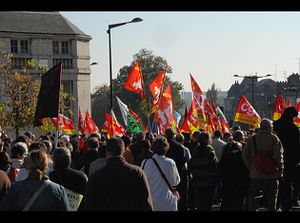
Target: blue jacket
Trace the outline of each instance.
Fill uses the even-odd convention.
[[[7,211],[22,211],[25,206],[31,198],[35,192],[39,189],[43,182],[43,180],[48,180],[48,176],[45,174],[41,181],[35,178],[34,173],[30,172],[28,178],[22,181],[17,182],[12,184],[11,188],[7,194],[6,194],[1,202],[0,206],[0,210]],[[50,183],[42,192],[33,204],[29,210],[32,211],[69,211],[69,203],[66,192],[64,191],[63,187],[51,181]]]

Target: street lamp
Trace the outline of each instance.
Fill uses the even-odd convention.
[[[92,62],[90,65],[90,66],[97,65],[99,64],[96,62]]]
[[[116,27],[125,25],[130,23],[134,23],[144,21],[140,18],[137,17],[132,20],[128,22],[119,23],[113,24],[108,25],[108,29],[107,31],[109,38],[109,59],[110,77],[110,110],[112,110],[113,102],[112,82],[112,63],[111,46],[111,29]]]
[[[251,102],[253,107],[254,107],[254,80],[258,80],[257,79],[271,76],[273,75],[269,74],[262,76],[257,76],[257,72],[256,75],[246,75],[242,76],[235,74],[237,75],[233,75],[234,77],[238,77],[242,78],[251,79],[251,92],[252,98]]]

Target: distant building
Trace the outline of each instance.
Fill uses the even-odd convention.
[[[38,61],[40,65],[48,66],[50,68],[61,61],[63,62],[62,82],[65,91],[75,98],[75,102],[64,102],[74,113],[72,118],[77,124],[78,110],[78,106],[83,111],[91,111],[90,86],[90,59],[89,42],[92,38],[88,35],[84,33],[67,19],[58,12],[39,12],[17,11],[0,11],[0,41],[4,42],[4,50],[13,53],[12,64],[12,72],[17,71],[25,65],[27,60],[34,59]],[[41,75],[40,71],[36,70],[29,71],[36,79],[40,79]]]

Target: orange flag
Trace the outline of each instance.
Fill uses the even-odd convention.
[[[142,103],[144,108],[146,105],[146,99],[144,91],[144,86],[143,79],[140,67],[140,64],[138,60],[136,60],[136,62],[134,66],[130,72],[128,76],[127,80],[124,85],[124,88],[130,91],[140,94],[142,98]]]
[[[89,134],[90,134],[94,132],[98,132],[99,130],[98,128],[90,116],[87,110],[85,116],[86,129]]]
[[[58,121],[58,126],[62,129],[68,134],[72,134],[74,130],[74,124],[72,120],[72,119],[69,118],[61,114],[59,114]],[[57,124],[57,118],[51,118],[52,123],[56,126]]]
[[[296,107],[295,107],[298,112],[298,115],[295,119],[294,117],[294,122],[299,128],[300,126],[300,104],[299,97],[296,101]]]
[[[261,119],[261,118],[258,113],[257,113],[253,107],[246,98],[245,96],[241,96],[238,106],[237,111],[235,116],[234,121],[239,122],[240,122],[252,125],[254,127],[259,127],[259,126]]]
[[[273,121],[274,121],[278,120],[281,116],[286,107],[287,107],[284,99],[283,95],[277,95],[275,105],[273,117]]]
[[[188,132],[192,134],[200,128],[197,112],[196,105],[196,99],[194,96],[193,99],[191,103],[191,107],[190,107],[189,111],[186,116],[183,124],[181,128],[181,132]]]
[[[165,67],[165,69],[160,73],[157,76],[154,80],[150,85],[149,87],[152,95],[153,96],[152,105],[150,109],[149,114],[150,114],[154,113],[157,109],[160,97],[161,94],[164,81],[166,72],[167,71],[167,67]]]
[[[155,120],[161,125],[163,133],[165,129],[169,127],[175,128],[176,124],[176,120],[174,116],[174,110],[173,106],[172,97],[171,87],[172,86],[168,85],[164,92],[160,101],[159,100],[159,105],[154,117],[155,117]]]
[[[192,91],[192,98],[196,97],[196,107],[198,114],[198,118],[202,120],[204,122],[206,121],[205,114],[204,104],[205,96],[197,83],[193,77],[191,73],[190,75]]]

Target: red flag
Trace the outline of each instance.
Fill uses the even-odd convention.
[[[295,107],[298,112],[298,116],[294,118],[294,122],[299,128],[300,126],[300,104],[299,97],[296,101],[296,107]]]
[[[253,107],[246,98],[245,96],[241,96],[238,106],[237,111],[235,116],[234,121],[240,122],[252,125],[255,127],[259,127],[260,121],[261,121],[261,117],[259,115],[255,110]]]
[[[134,112],[132,112],[134,111],[129,108],[129,113],[136,121],[138,123],[141,121],[138,115]]]
[[[292,102],[289,98],[287,102],[287,107],[290,107],[292,104]]]
[[[175,128],[176,124],[176,121],[174,116],[174,112],[172,98],[172,94],[171,87],[172,86],[168,85],[164,92],[160,101],[159,100],[159,105],[154,117],[155,117],[155,120],[160,124],[161,124],[163,132],[164,132],[165,129],[169,127]]]
[[[108,138],[113,135],[112,125],[111,116],[109,114],[105,113],[105,120],[103,125],[101,131],[106,132],[108,134]]]
[[[112,128],[113,134],[111,135],[116,136],[122,137],[121,136],[125,135],[126,131],[126,130],[117,120],[113,111],[111,111]]]
[[[278,120],[281,116],[286,107],[287,107],[284,99],[283,95],[277,95],[275,105],[273,117],[273,121],[274,121]]]
[[[154,113],[157,109],[159,102],[162,91],[163,84],[164,82],[165,76],[167,69],[167,67],[165,67],[165,69],[160,73],[157,76],[154,80],[150,85],[149,87],[152,95],[153,96],[152,105],[150,109],[149,114],[150,114]]]
[[[201,120],[206,121],[205,118],[205,113],[204,104],[205,96],[197,83],[193,77],[191,73],[190,75],[192,91],[192,97],[195,97],[196,99],[196,107],[198,114],[198,118],[203,119]]]
[[[72,119],[69,118],[61,114],[60,113],[58,119],[59,117],[58,124],[57,122],[57,118],[51,118],[52,123],[56,126],[58,125],[61,129],[62,129],[68,134],[69,134],[73,133],[74,129],[74,125]]]
[[[86,111],[85,118],[86,129],[88,132],[90,134],[94,132],[98,132],[99,130],[98,128],[90,116],[88,112],[89,111]]]
[[[134,66],[130,72],[128,76],[127,80],[124,85],[124,88],[130,91],[140,94],[142,98],[142,103],[144,108],[146,100],[146,99],[144,91],[144,86],[143,79],[140,67],[140,64],[138,60],[136,60],[136,62]]]
[[[191,103],[191,105],[190,109],[186,116],[183,124],[181,128],[181,131],[188,132],[192,134],[196,131],[198,131],[200,126],[198,118],[198,115],[196,107],[196,99],[194,96]]]
[[[209,132],[214,132],[216,127],[218,127],[218,117],[216,113],[209,103],[207,99],[205,99],[204,102],[205,110],[205,114],[207,118],[207,129],[205,129]]]

